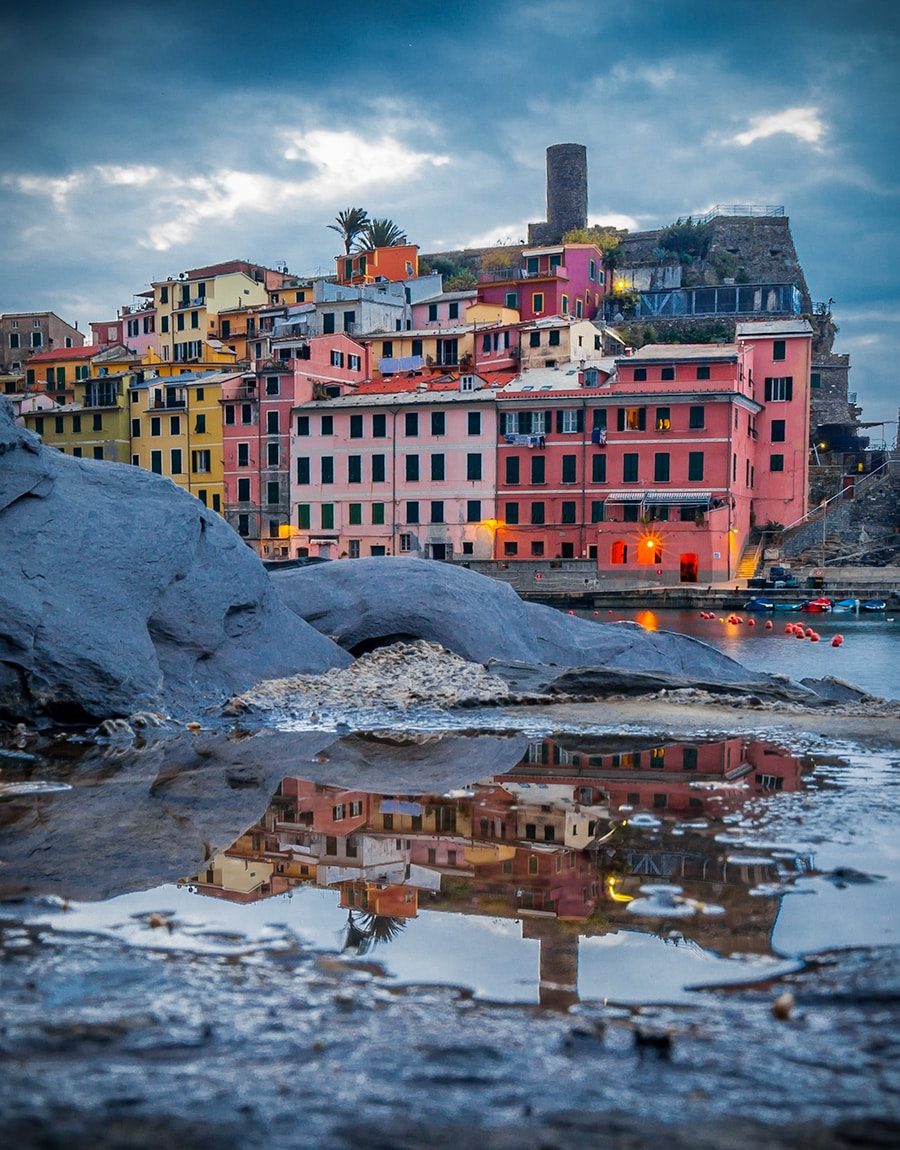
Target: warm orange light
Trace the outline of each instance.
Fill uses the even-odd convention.
[[[654,631],[658,630],[658,620],[654,612],[648,610],[637,613],[636,620],[645,630]]]

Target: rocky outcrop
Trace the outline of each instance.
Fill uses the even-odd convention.
[[[771,676],[757,675],[701,641],[668,632],[651,632],[634,623],[597,623],[521,600],[510,586],[460,567],[424,560],[395,557],[329,563],[272,572],[273,581],[285,603],[322,632],[354,654],[391,642],[421,639],[438,644],[473,662],[603,668],[603,675],[594,678],[598,693],[612,693],[621,685],[633,692],[637,678],[650,690],[701,683],[708,689],[751,690],[768,694],[804,695],[803,689]]]
[[[44,716],[73,721],[128,714],[140,708],[193,711],[270,677],[323,670],[351,662],[348,656],[281,604],[260,562],[222,518],[168,480],[138,468],[109,462],[77,459],[44,447],[35,435],[15,424],[9,402],[0,396],[0,714],[18,720]]]

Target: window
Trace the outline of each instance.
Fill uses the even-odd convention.
[[[455,301],[448,304],[448,319],[453,320],[459,320],[459,303]]]
[[[436,411],[431,413],[431,432],[432,436],[443,436],[446,432],[446,416],[444,412]]]
[[[811,388],[821,388],[821,372],[812,372],[810,376],[810,384]]]
[[[514,541],[504,541],[504,555],[512,557],[517,555],[518,551],[518,544]]]
[[[546,461],[544,456],[538,455],[531,456],[531,484],[541,484],[545,483],[545,479]]]
[[[688,480],[693,481],[702,481],[704,477],[704,452],[690,452],[688,459]]]
[[[280,453],[279,444],[275,443],[269,443],[267,446],[267,466],[271,468],[274,467],[278,467],[280,462]]]
[[[280,483],[276,480],[267,481],[267,503],[270,505],[280,503]]]
[[[385,438],[387,434],[386,427],[386,415],[383,413],[377,413],[372,415],[372,434],[373,438]]]
[[[764,396],[766,402],[779,402],[790,401],[792,398],[792,377],[765,377]]]
[[[657,430],[667,431],[671,429],[670,407],[656,407],[656,418],[655,425]]]
[[[470,481],[477,481],[482,479],[482,455],[479,453],[467,453],[466,478]]]
[[[773,472],[784,472],[784,454],[772,454],[770,457],[770,470]]]
[[[519,522],[519,504],[516,502],[507,502],[505,505],[505,522],[510,525],[517,525]]]
[[[510,485],[518,484],[520,479],[520,461],[518,456],[507,456],[505,462],[505,482]]]
[[[471,411],[467,413],[467,434],[470,436],[476,436],[481,434],[482,422],[481,412],[475,411]]]
[[[332,349],[330,355],[331,366],[336,367],[344,367],[344,355],[341,351]]]
[[[414,525],[419,524],[420,520],[420,514],[419,501],[407,501],[406,508],[406,523]]]
[[[162,450],[153,450],[151,453],[151,471],[158,474],[163,474],[162,459]]]
[[[785,420],[772,420],[771,427],[771,438],[772,442],[785,442],[786,434],[786,424]]]
[[[54,429],[56,434],[62,434],[64,431],[64,418],[60,416],[56,416],[54,423]]]
[[[351,502],[348,506],[348,517],[350,525],[360,525],[362,522],[362,503]]]
[[[372,525],[384,525],[384,502],[373,502],[372,507]]]
[[[194,430],[196,434],[205,434],[207,429],[206,426],[206,414],[197,414],[195,421],[195,426]]]
[[[301,529],[309,530],[311,525],[311,504],[298,504],[297,508],[298,526]]]
[[[352,371],[359,371],[361,367],[361,357],[355,354],[349,353],[347,359],[348,368]],[[358,548],[358,541],[351,541],[351,547],[353,542],[356,542]]]
[[[251,482],[249,478],[242,478],[237,481],[238,502],[249,502],[251,498]]]
[[[334,334],[335,330],[335,313],[331,312],[324,312],[322,317],[323,321],[323,334]]]
[[[386,458],[384,454],[376,454],[371,457],[371,467],[372,471],[371,476],[373,483],[385,481],[386,469]]]
[[[181,431],[180,425],[181,421],[180,416],[170,416],[170,433],[172,436],[176,436],[180,435]]]
[[[430,518],[430,522],[434,524],[440,524],[444,523],[444,502],[440,500],[431,501]]]
[[[33,331],[30,336],[30,344],[32,348],[37,348],[42,346],[43,342],[43,336],[41,331]]]
[[[543,501],[538,502],[532,502],[531,507],[531,524],[543,524],[545,521],[545,505]]]
[[[666,366],[661,369],[661,381],[675,381],[676,375],[674,366]]]
[[[438,306],[436,303],[428,304],[428,322],[436,322],[438,319]]]
[[[405,458],[405,477],[408,482],[413,482],[418,481],[420,477],[419,466],[419,459],[418,455],[407,455]]]
[[[532,348],[540,347],[541,342],[540,333],[539,331],[533,331],[529,333],[529,346]]]
[[[334,504],[330,503],[323,503],[321,506],[321,528],[327,530],[332,530],[334,527]]]
[[[430,461],[430,472],[432,481],[443,481],[445,478],[445,458],[444,454],[432,454]]]
[[[321,459],[321,483],[330,485],[334,483],[334,457],[330,456],[323,456]]]
[[[623,456],[623,482],[634,483],[638,482],[639,455],[636,453],[625,453]]]
[[[170,473],[173,475],[178,475],[182,474],[182,449],[171,449],[170,468]]]
[[[242,467],[248,467],[250,464],[250,444],[245,442],[237,444],[237,466]]]
[[[710,380],[710,369],[709,365],[698,365],[696,371],[696,378],[699,380]]]
[[[266,433],[270,435],[275,435],[279,434],[280,430],[279,412],[276,410],[269,410],[266,414]]]
[[[773,353],[772,355],[773,361],[783,361],[786,357],[786,340],[773,340]]]
[[[622,431],[643,431],[646,427],[646,410],[643,406],[639,408],[617,408],[617,430]]]
[[[405,435],[408,437],[416,437],[419,433],[419,417],[417,412],[407,412],[405,415]]]
[[[504,307],[512,309],[518,309],[519,304],[518,297],[518,293],[514,291],[505,293],[505,300]]]
[[[575,501],[563,501],[561,519],[562,523],[567,524],[576,522],[576,508],[577,506]]]
[[[12,349],[16,349],[20,348],[20,335],[16,331],[9,334],[9,347]]]
[[[689,411],[689,429],[703,429],[705,426],[705,408],[701,405],[691,405]]]
[[[234,405],[226,405],[224,409],[224,423],[227,425],[234,425],[236,421],[235,416],[236,414]],[[298,423],[298,434],[300,434],[299,427],[299,420]],[[307,424],[307,435],[308,433],[308,422]]]
[[[241,404],[241,423],[244,425],[249,425],[253,423],[253,408],[251,404]]]
[[[583,427],[583,415],[580,409],[566,409],[559,413],[558,418],[560,425],[558,428],[563,434],[570,434],[578,432]]]
[[[350,455],[348,458],[348,483],[353,484],[358,484],[362,482],[362,455]]]
[[[311,481],[311,462],[309,457],[298,457],[296,461],[296,480],[298,485],[309,485]]]
[[[389,359],[393,357],[393,341],[386,341],[382,341],[382,358]]]
[[[601,500],[595,500],[591,502],[591,522],[594,523],[603,522],[605,519],[605,503]]]
[[[659,482],[668,482],[670,478],[670,457],[669,453],[656,453],[654,457],[654,481]]]
[[[413,547],[413,538],[411,534],[407,533],[401,533],[399,539],[399,549],[401,553],[406,553],[412,551]]]
[[[636,367],[634,370],[634,381],[638,382],[647,380],[647,369],[642,367]]]
[[[531,555],[534,557],[540,557],[544,555],[544,543],[540,540],[532,541],[531,546]]]
[[[606,483],[606,454],[596,454],[592,456],[592,482],[597,483]]]
[[[333,421],[334,417],[331,415],[323,415],[321,418],[321,436],[329,436],[334,434],[333,425]]]
[[[564,455],[562,458],[562,483],[567,484],[574,484],[576,481],[576,476],[577,456],[573,455]]]
[[[544,295],[541,291],[540,293],[533,293],[532,298],[532,309],[535,315],[543,312],[544,308]]]
[[[475,499],[467,501],[467,522],[480,522],[481,518],[481,500]]]

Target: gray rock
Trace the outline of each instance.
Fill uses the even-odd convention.
[[[260,562],[225,521],[168,480],[138,468],[103,461],[79,460],[43,446],[37,436],[15,424],[10,403],[0,396],[0,713],[14,719],[48,717],[72,721],[128,714],[138,709],[196,710],[269,677],[324,670],[350,662],[347,655],[284,607]]]
[[[537,604],[524,602],[509,585],[453,565],[424,560],[388,557],[320,564],[272,572],[273,581],[285,603],[310,623],[354,654],[393,639],[426,639],[473,661],[548,665],[565,668],[603,667],[605,674],[594,676],[599,692],[616,692],[619,679],[630,692],[644,675],[649,690],[702,684],[708,689],[749,690],[784,697],[786,682],[774,676],[758,675],[699,640],[668,632],[650,632],[635,623],[598,623]],[[795,684],[786,691],[794,698],[808,694]]]

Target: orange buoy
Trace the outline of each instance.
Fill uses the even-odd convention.
[[[816,642],[820,641],[820,634],[813,632],[809,637],[811,642]]]
[[[770,619],[766,621],[765,626],[766,629],[773,629],[774,624],[772,620]]]
[[[754,626],[757,624],[756,623],[755,619],[751,618],[747,621],[747,626]]]
[[[785,634],[793,634],[796,626],[792,623],[787,623],[785,626]]]
[[[795,630],[794,633],[795,638],[802,639],[806,638],[805,634],[802,628],[798,629],[800,630]]]
[[[834,647],[840,647],[843,643],[843,636],[839,634],[833,637],[831,644]]]
[[[805,633],[806,637],[810,637],[813,633],[812,627],[808,627],[805,629]]]

